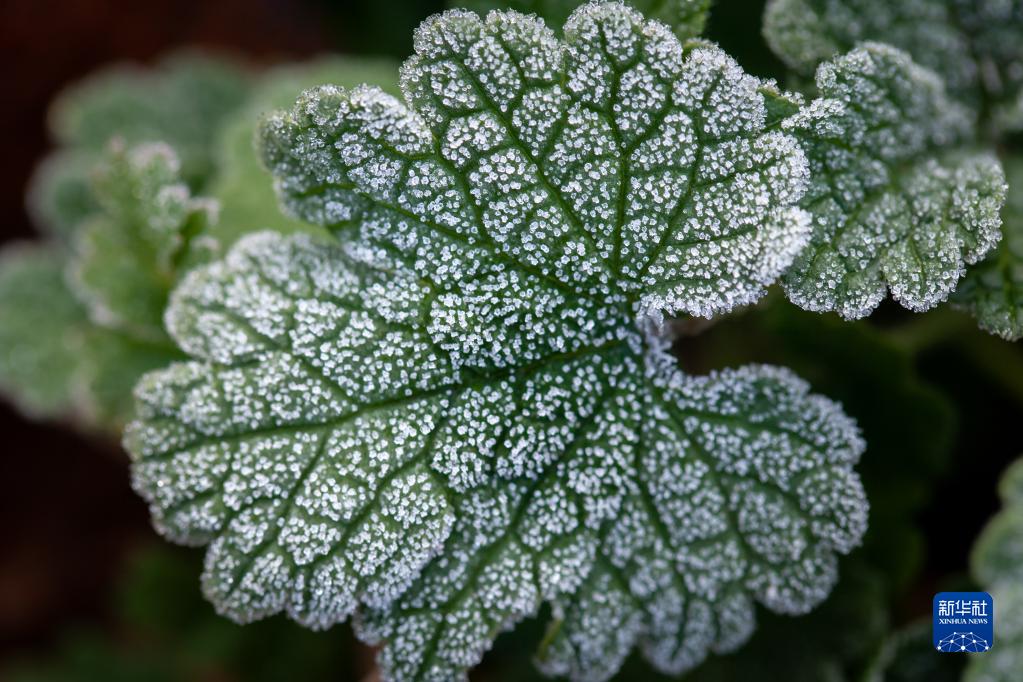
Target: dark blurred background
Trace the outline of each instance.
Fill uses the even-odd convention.
[[[69,660],[77,662],[38,673],[38,679],[81,679],[73,670],[101,671],[110,640],[129,644],[141,658],[127,667],[110,668],[107,678],[150,679],[145,652],[168,655],[163,638],[171,628],[190,630],[189,654],[200,662],[186,670],[207,680],[289,678],[288,657],[304,657],[304,678],[355,679],[372,669],[368,652],[356,648],[347,632],[306,635],[282,620],[264,624],[243,642],[228,624],[215,618],[198,594],[199,551],[169,547],[151,530],[145,505],[129,488],[127,459],[115,443],[95,442],[63,426],[29,423],[6,405],[0,405],[0,484],[0,677],[8,663]],[[893,334],[914,349],[907,372],[943,405],[901,420],[899,411],[916,409],[916,393],[878,389],[866,382],[875,361],[853,332],[838,331],[833,349],[816,324],[835,325],[801,317],[743,320],[719,326],[699,339],[680,343],[676,351],[689,367],[702,371],[726,361],[790,361],[821,391],[843,400],[849,412],[862,419],[861,409],[880,413],[872,423],[867,416],[868,465],[881,478],[888,469],[910,473],[894,478],[895,494],[914,483],[913,464],[899,461],[901,444],[944,433],[949,451],[935,470],[921,506],[910,521],[924,537],[918,571],[894,599],[896,625],[927,614],[934,591],[964,579],[970,543],[998,505],[993,489],[999,473],[1019,452],[1023,380],[1023,355],[1016,346],[987,337],[966,324],[959,333],[934,338],[896,306],[885,306],[863,327],[868,334]],[[108,62],[126,60],[148,62],[171,49],[188,45],[230,53],[260,66],[331,51],[405,56],[411,49],[412,29],[422,18],[443,7],[440,1],[345,2],[264,0],[152,0],[142,3],[119,0],[6,0],[0,4],[0,78],[5,92],[0,110],[0,211],[3,242],[31,237],[35,232],[23,206],[27,179],[49,147],[45,126],[47,105],[62,88]],[[761,1],[718,0],[708,32],[756,76],[780,77],[783,73],[759,36]],[[518,647],[499,642],[496,663],[482,667],[479,677],[511,679],[528,663]],[[280,652],[279,667],[263,665],[268,652]],[[794,338],[808,339],[805,348],[785,347]],[[217,660],[255,661],[223,666]],[[184,679],[168,668],[166,679]],[[762,331],[750,335],[749,323]],[[850,367],[862,383],[849,378]],[[950,503],[958,513],[949,519]]]

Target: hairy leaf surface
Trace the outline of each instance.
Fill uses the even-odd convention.
[[[209,545],[202,584],[219,610],[243,622],[281,611],[309,626],[324,627],[360,612],[360,635],[383,646],[384,674],[395,679],[456,679],[480,659],[496,635],[550,601],[560,625],[544,665],[582,680],[608,677],[635,644],[663,671],[680,671],[743,642],[753,627],[753,602],[783,613],[804,613],[827,594],[836,577],[836,556],[860,542],[867,507],[853,467],[864,447],[854,423],[786,370],[756,365],[696,378],[683,375],[648,330],[651,315],[718,312],[757,299],[806,237],[806,219],[796,206],[806,185],[806,160],[792,136],[769,130],[762,86],[711,45],[682,46],[671,32],[617,3],[585,5],[567,21],[562,42],[538,20],[513,13],[446,13],[424,23],[402,77],[407,106],[373,88],[313,90],[263,129],[264,154],[288,210],[337,233],[336,243],[305,236],[254,235],[241,239],[225,260],[194,271],[175,293],[167,315],[169,331],[192,359],[146,376],[137,388],[138,419],[126,434],[137,488],[150,502],[158,528],[176,541]],[[590,647],[606,619],[607,598],[621,608],[614,646]]]
[[[952,298],[953,303],[970,311],[976,317],[980,327],[1003,338],[1014,341],[1023,337],[1023,190],[1023,159],[1012,157],[1005,162],[1005,170],[1010,190],[1002,214],[1002,240],[988,258],[970,269]]]
[[[803,0],[770,0],[765,11],[764,33],[771,48],[788,64],[805,75],[810,75],[820,62],[851,49],[863,40],[889,43],[910,53],[916,61],[935,72],[946,82],[954,98],[974,108],[999,127],[1018,128],[1023,122],[1023,55],[1019,37],[1023,27],[1023,2],[1018,0]]]
[[[1000,240],[1000,210],[1007,192],[1001,167],[994,157],[942,151],[969,134],[972,119],[966,110],[947,98],[938,77],[917,65],[902,51],[869,42],[819,68],[816,76],[820,97],[784,121],[781,127],[799,138],[811,162],[811,187],[801,204],[813,215],[813,237],[784,278],[785,291],[795,304],[812,311],[837,311],[846,319],[868,315],[889,292],[904,306],[915,311],[927,310],[948,297],[965,271],[965,265],[979,260]]]

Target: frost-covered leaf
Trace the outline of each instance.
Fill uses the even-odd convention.
[[[868,315],[889,292],[904,306],[915,311],[927,310],[948,297],[965,271],[965,265],[980,260],[1000,239],[1000,210],[1007,192],[1000,164],[990,156],[943,151],[969,133],[972,119],[966,110],[947,98],[939,78],[913,63],[907,54],[884,45],[868,43],[819,67],[816,80],[821,96],[784,121],[781,128],[798,137],[811,163],[811,186],[801,204],[812,214],[813,237],[784,278],[785,291],[794,303],[811,311],[837,310],[846,319]]]
[[[113,144],[106,160],[95,172],[94,192],[100,211],[77,234],[71,273],[77,293],[87,305],[92,319],[99,325],[130,332],[136,337],[153,341],[166,340],[162,319],[168,296],[181,271],[210,248],[202,234],[217,207],[211,202],[194,198],[181,180],[178,160],[172,149],[163,144],[148,144],[126,149],[120,144]]]
[[[647,314],[718,312],[757,298],[802,242],[807,224],[794,205],[806,185],[806,161],[792,137],[768,130],[761,86],[715,48],[700,43],[684,49],[673,33],[617,3],[584,6],[567,22],[562,43],[538,20],[513,13],[447,13],[424,23],[402,79],[410,109],[376,89],[321,88],[305,95],[293,111],[270,120],[263,133],[264,156],[292,213],[337,232],[338,243],[266,233],[241,239],[225,260],[194,271],[175,293],[166,317],[170,333],[193,360],[145,376],[137,390],[138,419],[126,433],[137,489],[149,500],[158,529],[176,541],[209,545],[203,588],[221,611],[243,622],[281,611],[309,626],[324,627],[360,611],[362,637],[385,644],[380,662],[389,678],[457,679],[484,654],[497,634],[551,601],[562,623],[545,664],[585,680],[610,675],[634,643],[662,670],[677,671],[742,642],[753,628],[753,602],[783,613],[804,613],[827,594],[836,577],[836,556],[858,543],[867,519],[862,486],[852,469],[864,445],[852,420],[786,370],[755,365],[698,378],[683,375],[647,329]],[[627,616],[615,645],[597,653],[585,638],[604,613],[601,586],[616,576],[608,592]]]
[[[1023,124],[1023,48],[1019,39],[1023,29],[1023,1],[1013,0],[770,0],[765,11],[764,33],[772,49],[792,67],[805,75],[811,75],[819,62],[851,49],[863,40],[889,43],[910,53],[917,62],[934,71],[944,80],[955,98],[991,116],[996,126],[1017,127]]]
[[[1004,508],[991,519],[975,543],[971,554],[971,570],[973,575],[995,600],[995,641],[990,652],[971,661],[963,678],[965,682],[1009,682],[1018,678],[1019,672],[1023,667],[1023,459],[1019,459],[1009,466],[1000,481],[999,490]]]
[[[886,596],[886,575],[863,560],[863,552],[859,551],[840,562],[841,579],[827,599],[809,615],[798,618],[770,613],[764,613],[750,641],[735,653],[710,659],[685,677],[686,682],[747,682],[764,678],[765,661],[771,662],[769,679],[790,682],[851,682],[858,679],[854,674],[873,653],[886,634],[890,624]],[[647,679],[632,675],[623,667],[622,679]]]
[[[94,182],[89,195],[97,202],[94,214],[74,233],[74,250],[45,246],[13,250],[4,277],[0,341],[5,367],[2,373],[11,378],[8,390],[31,416],[72,416],[85,425],[117,433],[131,416],[132,388],[142,374],[182,357],[164,329],[162,318],[170,291],[183,271],[208,255],[207,238],[200,236],[210,209],[209,202],[194,199],[181,181],[176,156],[164,145],[141,145],[127,150],[115,143],[104,162],[87,173]]]
[[[986,260],[969,269],[966,276],[952,298],[954,304],[970,311],[977,319],[979,326],[985,330],[1009,340],[1017,340],[1023,337],[1023,159],[1011,156],[1005,163],[1005,171],[1010,189],[1007,200],[1002,212],[1002,240]]]
[[[221,122],[244,103],[248,93],[247,76],[229,61],[199,54],[183,53],[169,56],[154,66],[118,65],[96,73],[70,88],[59,97],[50,111],[50,126],[59,145],[101,153],[112,138],[119,137],[130,145],[155,142],[163,142],[173,147],[180,157],[184,179],[195,187],[208,180],[214,168],[213,147]]]
[[[913,622],[893,632],[889,635],[864,673],[856,679],[868,682],[962,682],[962,672],[968,659],[984,658],[988,655],[974,657],[936,656],[932,642],[932,621],[928,618]]]
[[[87,324],[85,311],[67,288],[64,278],[64,255],[60,249],[47,245],[15,244],[4,248],[0,256],[0,391],[27,415],[36,418],[51,418],[65,415],[72,407],[72,378],[77,366],[75,337],[79,328]]]
[[[1023,582],[1001,582],[987,590],[991,594],[995,604],[995,639],[991,650],[981,655],[969,657],[969,661],[962,678],[962,682],[1017,682],[1023,667]]]
[[[716,47],[701,43],[683,45],[663,26],[617,4],[587,4],[566,25],[562,42],[539,19],[494,11],[483,21],[474,13],[452,11],[425,21],[416,36],[416,55],[403,66],[403,88],[408,106],[374,88],[323,88],[306,93],[291,112],[270,119],[263,130],[263,152],[284,206],[299,218],[334,229],[343,240],[358,240],[444,285],[472,279],[477,293],[464,292],[467,302],[493,282],[529,279],[532,290],[555,310],[582,292],[610,302],[627,301],[641,313],[709,316],[758,299],[806,242],[809,227],[803,212],[794,206],[807,186],[806,160],[792,136],[766,128],[767,110],[759,83]],[[480,335],[474,344],[491,343],[488,320],[471,309],[460,314],[464,333]]]
[[[982,585],[991,586],[1004,582],[1023,583],[1023,458],[1013,463],[1004,473],[1000,482],[999,491],[1004,507],[990,522],[976,542],[971,557],[971,569],[974,576]]]
[[[452,293],[407,271],[382,270],[352,257],[361,247],[328,245],[302,235],[286,238],[267,232],[242,239],[224,261],[196,270],[176,292],[167,316],[170,331],[194,360],[146,376],[137,388],[138,416],[124,440],[135,459],[135,487],[150,501],[157,527],[174,541],[210,545],[202,585],[221,612],[245,622],[282,610],[308,626],[325,627],[366,606],[360,634],[369,641],[386,641],[381,665],[394,680],[455,678],[480,659],[496,634],[552,600],[561,620],[556,641],[545,652],[546,666],[583,680],[607,677],[637,642],[656,666],[671,672],[691,667],[710,652],[739,646],[753,628],[753,602],[783,613],[803,613],[827,595],[836,577],[836,555],[859,543],[867,508],[853,467],[863,446],[852,420],[787,371],[762,365],[688,378],[657,348],[647,348],[621,302],[593,309],[585,326],[569,326],[552,317],[524,327],[505,316],[507,341],[490,351],[468,335],[452,338]],[[504,356],[515,332],[523,337],[518,356]],[[613,633],[602,630],[610,609],[621,616]],[[545,347],[532,338],[550,328]]]
[[[634,8],[648,18],[664,22],[683,40],[702,34],[713,0],[626,0],[626,4]],[[463,8],[483,14],[488,11],[498,9],[507,9],[540,16],[550,27],[562,27],[573,11],[589,0],[450,0],[449,5],[455,8]]]
[[[73,86],[60,95],[51,108],[50,126],[59,148],[38,166],[29,184],[28,205],[35,222],[41,229],[68,241],[80,225],[99,210],[92,188],[91,174],[112,139],[117,138],[129,146],[162,141],[174,148],[181,161],[183,179],[194,188],[204,186],[214,174],[218,162],[215,142],[219,139],[223,121],[245,102],[248,92],[247,77],[229,61],[196,54],[177,54],[166,58],[154,66],[120,65],[102,70]]]
[[[226,122],[217,144],[217,173],[206,192],[218,201],[221,206],[218,219],[208,232],[226,249],[244,234],[267,228],[282,232],[317,229],[307,223],[286,217],[282,214],[272,188],[272,178],[259,159],[254,144],[255,132],[260,121],[268,112],[291,105],[303,90],[325,83],[351,87],[364,83],[372,83],[389,92],[398,93],[398,65],[388,60],[329,57],[305,63],[274,68],[261,75],[246,105]]]

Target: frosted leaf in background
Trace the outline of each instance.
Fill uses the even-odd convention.
[[[236,65],[228,60],[198,53],[179,53],[166,57],[153,67],[130,64],[115,65],[91,75],[64,91],[50,109],[50,127],[58,143],[66,147],[102,152],[112,138],[119,137],[127,144],[162,142],[174,148],[181,160],[183,178],[194,187],[200,186],[215,172],[212,147],[224,119],[244,104],[249,93],[249,76]]]
[[[67,288],[64,277],[64,254],[58,247],[47,244],[16,243],[5,248],[0,256],[0,391],[26,415],[33,418],[53,418],[67,416],[72,407],[72,376],[78,365],[76,334],[87,322],[85,310]]]
[[[661,21],[668,25],[680,39],[684,40],[698,36],[703,32],[713,0],[626,0],[626,4],[643,14],[646,18]],[[536,14],[552,27],[562,27],[575,9],[589,0],[449,0],[449,6],[474,11],[482,15],[491,10],[513,10],[526,14]]]
[[[102,159],[107,146],[115,136],[128,146],[160,142],[173,146],[181,161],[183,180],[194,189],[203,186],[217,173],[215,151],[224,121],[244,104],[248,96],[249,76],[229,60],[196,53],[179,53],[168,56],[150,67],[134,64],[117,64],[98,71],[65,89],[50,106],[49,126],[58,148],[38,165],[29,183],[28,208],[37,226],[43,231],[69,241],[79,226],[99,209],[91,192],[90,172]]]
[[[1007,340],[1015,341],[1023,336],[1023,160],[1010,156],[1004,163],[1009,186],[1008,199],[1002,211],[1002,240],[986,259],[971,268],[951,299],[954,305],[964,308],[975,316],[980,327]]]
[[[86,303],[92,320],[102,326],[115,328],[152,341],[167,340],[162,318],[169,292],[181,272],[215,248],[204,234],[209,222],[215,220],[217,205],[207,200],[194,198],[180,178],[180,166],[174,150],[162,144],[147,144],[127,149],[116,140],[103,163],[94,170],[94,193],[101,212],[88,220],[77,233],[70,268],[75,293]]]
[[[49,237],[54,237],[63,242],[71,242],[76,229],[98,209],[92,190],[89,174],[97,162],[92,153],[75,150],[61,150],[50,154],[37,167],[29,184],[26,202],[28,210],[36,226]]]
[[[1007,191],[999,162],[987,154],[957,153],[946,149],[969,136],[972,120],[969,112],[948,98],[937,76],[913,63],[907,54],[885,45],[868,43],[818,68],[816,83],[821,95],[782,122],[781,128],[798,137],[810,161],[812,182],[801,205],[812,214],[813,234],[809,245],[796,259],[783,281],[787,295],[796,304],[811,311],[836,311],[848,320],[868,315],[888,293],[910,310],[925,311],[950,296],[968,265],[982,259],[1000,239],[1000,211]]]
[[[986,122],[1000,128],[1016,129],[1023,125],[1023,48],[1019,39],[1023,28],[1023,2],[1018,0],[791,0],[770,0],[764,14],[764,34],[771,48],[790,66],[805,75],[811,75],[819,63],[851,49],[863,40],[885,42],[907,51],[917,62],[934,71],[945,81],[953,98],[981,113]]]

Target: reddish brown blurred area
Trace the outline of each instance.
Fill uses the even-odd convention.
[[[5,0],[0,3],[0,82],[4,91],[0,108],[0,213],[6,222],[0,227],[3,242],[31,237],[35,231],[24,209],[25,187],[33,168],[49,147],[45,124],[47,105],[61,88],[109,61],[149,60],[179,45],[195,45],[263,62],[315,54],[328,48],[324,17],[316,6],[275,0],[232,0],[213,2],[198,0],[71,0],[64,2]],[[0,474],[0,661],[12,652],[48,647],[62,623],[101,619],[112,585],[130,548],[153,537],[144,505],[129,488],[126,456],[112,442],[105,447],[67,430],[25,421],[7,405],[0,405],[0,429],[4,443]]]

